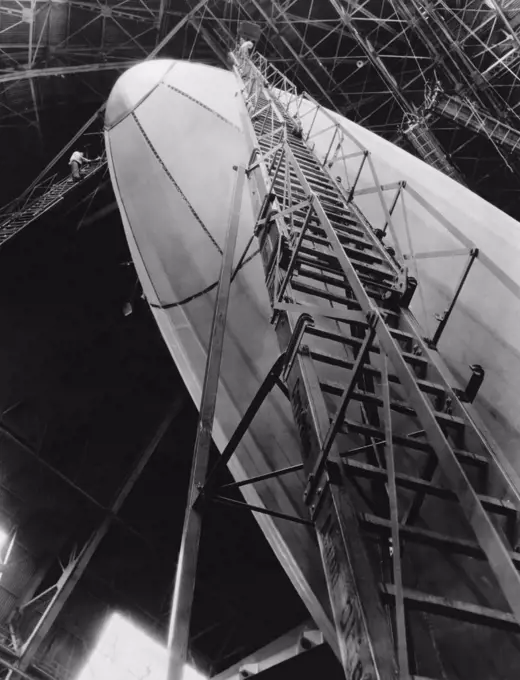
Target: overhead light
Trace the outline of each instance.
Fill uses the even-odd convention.
[[[16,537],[16,531],[11,534],[0,528],[0,580],[4,572],[8,563],[15,543]]]
[[[75,680],[136,680],[136,678],[146,678],[146,680],[166,680],[168,660],[168,653],[166,646],[162,644],[128,618],[118,613],[113,613],[106,622],[102,629],[97,643],[90,657],[78,676]],[[186,665],[183,680],[208,680],[191,666]]]
[[[9,538],[9,534],[6,530],[0,529],[0,555],[3,555],[4,551],[4,547],[5,548]],[[1,560],[2,562],[5,560]]]

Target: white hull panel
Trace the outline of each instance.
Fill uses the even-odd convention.
[[[241,124],[238,84],[232,73],[196,64],[160,61],[139,65],[122,76],[111,95],[107,108],[106,139],[111,175],[132,255],[145,293],[166,342],[196,405],[200,400],[217,281],[237,164],[247,165],[249,154]],[[516,456],[520,435],[517,395],[520,382],[520,304],[517,297],[477,261],[440,345],[442,356],[464,380],[469,376],[468,364],[481,363],[487,374],[477,406],[491,433],[505,449],[512,469],[520,469],[520,461]],[[342,124],[371,151],[380,184],[406,180],[493,261],[494,265],[519,285],[520,225],[447,177],[371,133],[338,116]],[[270,311],[260,258],[256,256],[241,269],[232,287],[214,435],[218,448],[222,451],[279,352],[276,336],[269,323]],[[314,534],[306,527],[257,515],[257,520],[313,616],[334,647],[334,634],[329,617],[328,599]],[[234,477],[238,480],[300,462],[293,420],[286,399],[275,391],[269,397],[229,467]],[[417,260],[420,288],[414,299],[414,311],[430,335],[435,328],[434,315],[443,311],[466,258],[458,257]],[[461,248],[460,244],[429,213],[406,197],[407,213],[399,207],[393,217],[399,242],[406,253]],[[243,489],[246,501],[288,513],[302,513],[302,478],[292,475]],[[254,218],[249,192],[244,193],[236,258],[240,257],[252,233]],[[359,196],[358,205],[375,226],[383,226],[384,216],[376,193]],[[336,163],[330,171],[347,186],[357,172],[359,160],[348,164]],[[331,142],[326,133],[316,138],[316,154],[324,156]],[[358,188],[372,187],[374,180],[367,168],[361,175]],[[330,120],[319,113],[313,131],[330,126]],[[312,116],[302,116],[303,127],[307,130]]]
[[[331,117],[340,123],[352,139],[344,138],[341,155],[359,153],[360,146],[369,150],[380,186],[403,181],[461,233],[462,241],[454,236],[404,189],[392,217],[400,251],[407,254],[465,249],[464,240],[471,241],[498,272],[497,277],[477,258],[439,343],[440,354],[464,386],[470,375],[469,365],[481,364],[487,373],[475,405],[492,436],[506,454],[516,473],[520,473],[520,412],[518,408],[520,386],[520,224],[460,184],[386,140],[337,114],[329,112]],[[435,317],[447,308],[468,257],[462,255],[420,259],[410,262],[410,271],[419,280],[419,288],[410,307],[428,336],[432,337],[438,322]],[[313,104],[304,99],[299,111],[305,134],[310,128],[317,156],[324,159],[330,147],[333,134],[330,117],[320,111],[316,116]],[[382,228],[386,221],[382,205],[376,192],[356,196],[355,202],[372,225]],[[361,161],[360,157],[333,163],[330,172],[333,177],[339,177],[343,186],[349,188],[355,181]],[[366,162],[356,184],[356,192],[375,187],[374,174]],[[382,193],[389,209],[396,189]],[[515,294],[499,277],[508,276]]]
[[[234,166],[247,163],[248,155],[236,105],[237,84],[230,73],[201,65],[178,63],[166,73],[165,80],[133,112],[114,123],[143,96],[133,91],[135,76],[149,75],[149,90],[166,70],[165,62],[154,62],[135,67],[121,78],[108,103],[106,139],[111,175],[132,255],[146,295],[163,336],[196,405],[200,402],[216,287],[206,292],[218,279],[235,175]],[[232,286],[220,386],[218,395],[214,434],[217,447],[222,451],[260,385],[279,354],[276,336],[269,323],[269,305],[261,262],[258,254],[241,269]],[[243,479],[300,462],[292,417],[286,398],[273,390],[229,466],[235,479]],[[328,617],[328,601],[313,532],[307,527],[257,514],[257,520],[315,618],[334,645],[334,633]],[[242,490],[248,502],[291,514],[302,514],[303,481],[299,475],[292,475]],[[252,234],[254,218],[247,190],[243,200],[235,262],[239,259]],[[204,87],[208,82],[215,86],[215,93]],[[201,95],[202,105],[189,97]],[[193,91],[202,82],[199,93]]]

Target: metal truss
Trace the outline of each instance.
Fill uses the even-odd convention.
[[[416,108],[407,97],[402,87],[385,64],[384,57],[380,56],[369,38],[365,37],[357,27],[355,20],[347,10],[336,0],[329,0],[341,19],[365,54],[367,59],[376,70],[383,83],[387,86],[389,91],[402,109],[404,118],[402,130],[420,157],[426,162],[456,179],[461,180],[459,173],[449,162],[438,141],[428,125],[416,115]],[[401,20],[397,22],[402,26],[401,30],[408,30]]]
[[[37,129],[41,137],[40,114],[48,87],[43,77],[74,77],[75,86],[85,93],[81,98],[102,102],[108,96],[111,80],[106,84],[95,73],[126,70],[134,63],[148,57],[168,33],[177,25],[184,35],[175,45],[171,56],[183,57],[186,46],[197,44],[198,57],[210,62],[215,62],[214,50],[218,45],[207,46],[206,29],[186,19],[186,11],[168,11],[164,2],[85,2],[74,0],[58,3],[36,0],[7,0],[0,9],[0,128],[21,122]],[[53,101],[56,101],[56,82],[61,85],[64,100],[70,83],[53,80]],[[205,0],[196,5],[197,10],[206,4]]]
[[[148,55],[189,10],[194,14],[168,49],[170,56],[191,57],[224,65],[226,51],[235,45],[241,21],[257,23],[261,34],[258,49],[305,90],[326,105],[389,138],[401,142],[427,162],[493,200],[498,206],[517,214],[515,194],[520,172],[517,159],[511,159],[491,134],[482,145],[482,129],[478,131],[460,115],[456,121],[422,116],[423,91],[438,77],[446,94],[463,98],[467,105],[515,129],[520,123],[518,107],[519,64],[518,11],[513,0],[472,0],[462,3],[451,0],[384,0],[380,2],[345,0],[297,3],[280,0],[243,0],[231,3],[219,0],[196,4],[193,0],[132,0],[128,2],[96,2],[69,0],[59,4],[34,0],[7,0],[0,9],[0,89],[0,124],[8,125],[18,118],[37,128],[43,76],[62,74],[80,79],[87,92],[97,91],[99,100],[107,96],[106,86],[98,86],[95,73],[118,68]],[[490,172],[497,177],[498,190],[486,192],[488,183],[482,179]],[[33,104],[19,107],[20,98]]]
[[[21,73],[13,72],[5,72],[0,75],[0,83],[18,82],[26,80],[31,80],[56,76],[76,75],[76,74],[116,70],[123,71],[138,63],[138,60],[128,60],[126,61],[112,61],[97,63],[89,63],[81,65],[71,66],[57,66],[53,67],[29,69],[25,70]]]
[[[258,48],[271,61],[324,104],[333,108],[392,140],[405,140],[405,145],[430,164],[482,194],[516,216],[517,212],[515,196],[520,170],[493,135],[487,135],[487,143],[482,143],[482,128],[478,131],[459,116],[454,126],[434,117],[423,116],[423,92],[438,78],[448,95],[462,96],[469,106],[509,125],[514,131],[518,118],[515,96],[517,91],[517,41],[512,34],[515,29],[513,2],[500,3],[498,10],[490,3],[411,0],[389,0],[379,3],[328,0],[328,4],[309,3],[297,13],[293,3],[272,2],[260,5],[257,0],[238,3],[229,13],[219,12],[219,3],[213,3],[206,22],[208,29],[224,35],[227,46],[232,46],[240,19],[256,22],[263,31]],[[489,173],[500,178],[497,189],[486,193]]]
[[[445,12],[458,13],[458,26],[464,11],[448,8],[445,3],[395,0],[379,3],[367,3],[328,1],[327,5],[310,3],[296,14],[294,4],[274,2],[267,5],[251,0],[233,6],[224,13],[216,2],[211,4],[204,21],[210,32],[231,48],[236,38],[236,28],[242,20],[253,21],[261,28],[261,36],[258,47],[265,56],[320,101],[394,141],[402,139],[405,145],[430,164],[462,183],[467,184],[514,214],[516,208],[510,192],[516,191],[518,169],[490,135],[485,146],[473,126],[465,126],[460,117],[454,126],[430,116],[424,116],[423,95],[431,82],[440,79],[447,93],[463,95],[468,104],[499,120],[510,114],[502,92],[483,76],[473,54],[465,54],[466,43],[449,22],[445,26]],[[498,191],[486,193],[486,179],[491,167],[502,175]],[[477,14],[484,24],[497,23],[486,10]],[[488,168],[484,174],[479,168],[480,162]],[[491,49],[488,35],[487,52]]]
[[[455,95],[447,95],[439,91],[428,105],[429,109],[452,120],[457,123],[486,136],[496,144],[504,147],[508,152],[520,153],[520,130],[516,129],[492,116],[485,110]]]

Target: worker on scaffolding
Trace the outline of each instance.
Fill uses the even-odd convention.
[[[242,37],[238,51],[239,54],[242,59],[249,59],[251,51],[254,47],[254,43],[250,40],[246,40]]]
[[[71,156],[69,162],[71,169],[71,173],[73,181],[76,182],[80,181],[82,177],[81,172],[83,166],[94,161],[89,159],[80,151],[74,151]]]
[[[249,62],[254,45],[253,41],[241,38],[240,44],[237,51],[238,53],[238,59],[241,66],[243,70],[241,75],[246,79],[250,74],[251,68]]]
[[[292,115],[292,123],[293,123],[291,131],[292,131],[293,135],[299,139],[303,139],[303,126],[301,120],[297,114]]]

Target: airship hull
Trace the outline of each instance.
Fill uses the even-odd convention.
[[[147,70],[152,83],[164,72],[163,81],[144,99],[122,80],[122,102],[116,89],[108,106],[106,140],[111,176],[132,256],[146,297],[170,352],[196,405],[200,404],[209,336],[226,231],[230,216],[232,196],[238,165],[247,166],[249,153],[240,124],[237,102],[238,85],[230,73],[204,66],[178,64],[155,62],[137,68]],[[233,282],[229,304],[220,386],[215,416],[214,441],[222,451],[262,382],[280,353],[275,334],[270,324],[270,308],[261,261],[254,242],[247,248],[253,234],[254,218],[250,194],[247,188],[242,198],[235,266],[243,256],[244,263]],[[283,393],[274,390],[265,401],[229,467],[237,481],[300,462],[290,406]],[[313,533],[306,527],[258,514],[257,519],[313,615],[335,644],[329,617],[326,590]],[[294,515],[302,515],[303,479],[296,474],[243,489],[244,497],[250,503]],[[215,86],[216,109],[206,103],[211,92],[204,90],[202,105],[191,88],[198,81],[194,73]],[[130,111],[124,94],[131,99]]]
[[[247,166],[251,151],[251,128],[242,115],[240,82],[233,73],[197,64],[160,61],[141,64],[122,76],[108,101],[105,136],[111,175],[132,256],[146,296],[165,341],[197,407],[200,403],[216,288],[238,166]],[[472,246],[488,250],[491,269],[478,261],[472,272],[471,285],[465,286],[438,348],[463,386],[469,375],[469,364],[481,363],[487,372],[477,407],[492,437],[502,445],[512,478],[520,466],[515,456],[520,437],[515,392],[520,379],[520,308],[516,288],[520,283],[514,263],[520,254],[520,233],[517,223],[450,179],[369,132],[334,114],[346,131],[371,151],[378,182],[368,166],[358,173],[359,165],[332,158],[330,172],[347,188],[358,178],[356,204],[373,225],[384,226],[386,217],[376,185],[392,185],[404,179],[426,195],[433,212],[408,194],[394,212],[390,230],[399,248],[408,256],[420,283],[412,308],[430,335],[449,302]],[[235,264],[244,256],[244,262],[232,285],[214,430],[215,445],[222,451],[280,352],[273,327],[263,268],[254,238],[250,245],[259,198],[249,178],[242,200]],[[257,514],[257,520],[316,622],[321,626],[333,648],[336,643],[316,539],[308,527]],[[290,404],[277,389],[269,395],[229,466],[234,478],[241,480],[301,462]],[[303,477],[293,474],[242,489],[249,503],[289,514],[303,515]],[[298,102],[304,132],[330,129],[330,114],[311,112],[312,102]],[[316,156],[324,158],[331,146],[330,133],[324,132],[314,140]],[[347,134],[343,156],[360,150]],[[458,224],[455,233],[447,227],[450,220]]]

